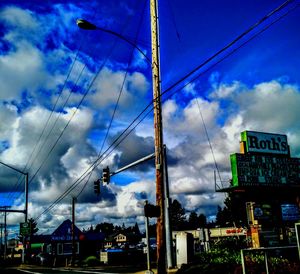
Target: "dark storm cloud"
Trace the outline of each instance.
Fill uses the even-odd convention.
[[[168,166],[176,166],[174,165],[178,164],[179,160],[179,158],[174,151],[167,148],[166,151],[166,158]]]
[[[118,151],[121,153],[115,157],[115,163],[118,168],[124,167],[125,166],[147,156],[154,153],[154,141],[152,137],[146,137],[137,136],[135,132],[132,132],[118,147]],[[148,161],[133,168],[136,171],[147,171],[154,166],[154,160],[148,160]],[[119,133],[111,139],[111,141],[115,139],[121,133]]]
[[[23,191],[24,190],[25,180],[25,176],[23,175],[19,172],[11,169],[7,167],[0,163],[0,192],[2,192]],[[22,171],[21,168],[11,165],[13,167],[21,171]]]
[[[100,191],[100,195],[95,194],[94,191],[93,186],[94,188],[94,183],[92,180],[87,187],[85,189],[79,196],[77,201],[80,203],[94,203],[106,201],[104,202],[109,203],[110,206],[112,206],[116,205],[116,196],[112,191],[111,189],[104,185],[102,185]]]

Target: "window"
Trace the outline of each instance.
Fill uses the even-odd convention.
[[[57,254],[60,255],[71,255],[72,253],[72,243],[58,243],[57,246]],[[79,254],[79,244],[77,241],[75,244],[75,253],[78,254]]]

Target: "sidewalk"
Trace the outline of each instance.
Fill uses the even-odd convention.
[[[55,267],[49,266],[43,266],[26,264],[22,264],[18,266],[18,267],[22,269],[38,269],[43,268],[48,269],[46,268],[52,269],[54,268],[64,270],[68,270],[93,271],[93,270],[98,271],[113,273],[134,274],[141,274],[152,273],[147,271],[146,266],[126,265],[116,266],[118,265],[104,265],[84,267],[80,266],[59,266]],[[176,268],[172,269],[168,269],[166,273],[170,274],[174,274],[179,270]],[[157,269],[154,268],[150,270],[155,274],[157,273]]]
[[[173,274],[177,272],[179,270],[177,269],[168,269],[167,272],[169,274]],[[136,274],[143,274],[148,273],[147,270],[143,270],[145,271],[133,272]],[[155,274],[157,273],[157,270],[156,269],[152,269],[152,272]]]

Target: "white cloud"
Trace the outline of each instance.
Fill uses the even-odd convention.
[[[238,82],[236,81],[232,83],[234,84],[229,85],[227,84],[221,84],[217,87],[215,91],[213,91],[210,95],[210,97],[216,99],[231,98],[231,96],[234,96],[235,92],[236,94],[238,90],[241,89],[241,84]]]
[[[164,139],[169,149],[169,173],[171,197],[179,199],[188,211],[195,209],[201,212],[213,215],[217,207],[223,200],[222,194],[215,194],[214,176],[215,160],[220,169],[222,179],[227,180],[230,176],[229,154],[238,152],[240,132],[247,129],[251,130],[287,133],[292,152],[300,156],[300,147],[297,137],[300,133],[299,119],[300,113],[300,102],[299,87],[285,84],[275,80],[248,87],[241,81],[226,83],[220,82],[220,75],[216,72],[211,75],[210,80],[212,89],[205,99],[198,97],[181,103],[172,98],[163,104]],[[49,116],[51,107],[57,98],[60,86],[64,83],[70,66],[76,55],[74,45],[70,46],[76,28],[74,19],[85,12],[73,5],[60,4],[52,7],[55,12],[38,16],[34,12],[11,7],[0,11],[0,20],[7,27],[2,38],[9,46],[9,50],[0,54],[0,119],[0,140],[9,146],[1,152],[1,161],[20,167],[24,167],[38,139]],[[84,58],[76,63],[58,106],[62,107],[64,101],[68,98],[71,87],[84,65],[83,60],[90,65],[84,70],[84,77],[76,83],[81,88],[72,94],[64,109],[56,110],[49,125],[57,118],[57,124],[47,142],[41,148],[30,170],[30,176],[34,175],[71,117],[77,112],[63,136],[53,150],[44,165],[30,185],[30,216],[37,217],[87,169],[96,156],[97,144],[101,143],[107,124],[125,76],[124,64],[116,64],[110,59],[109,65],[102,70],[89,94],[78,111],[74,108],[80,101],[87,85],[93,79],[95,66],[93,59],[83,52]],[[83,192],[76,207],[79,223],[85,224],[105,221],[122,222],[135,220],[142,221],[142,206],[146,197],[152,204],[155,200],[155,182],[149,179],[149,174],[154,176],[154,169],[149,170],[149,164],[144,172],[133,170],[132,182],[120,186],[116,181],[105,188],[101,197],[94,197],[92,185],[93,179],[99,176],[99,172],[95,172]],[[146,104],[146,97],[151,94],[149,81],[144,74],[131,69],[128,74],[109,141],[124,129],[132,119]],[[134,160],[138,157],[153,152],[153,125],[152,117],[138,127],[135,132],[112,153],[105,163],[113,166]],[[40,225],[53,228],[70,216],[71,197],[67,196],[64,201],[59,204],[50,212],[42,216]],[[142,72],[145,67],[145,62],[136,51],[134,66]],[[193,83],[184,88],[187,96],[196,96],[197,84]],[[22,217],[10,213],[10,222],[19,222]],[[14,202],[19,208],[23,207],[21,198]],[[79,193],[83,183],[71,193]],[[201,116],[202,115],[208,135],[208,140]],[[106,24],[114,24],[111,17]],[[27,95],[26,100],[22,97],[25,91]],[[46,137],[49,131],[49,126],[45,132]]]
[[[101,70],[101,71],[95,82],[95,84],[93,87],[96,91],[88,97],[89,99],[95,107],[105,107],[112,104],[115,104],[117,98],[120,91],[123,86],[122,95],[119,103],[121,108],[124,107],[133,107],[137,100],[143,98],[143,96],[148,89],[149,85],[144,75],[136,72],[132,74],[128,74],[125,81],[124,86],[123,84],[125,75],[125,71],[114,71],[106,67]]]
[[[4,9],[0,12],[1,20],[2,20],[7,24],[12,27],[17,27],[28,31],[29,32],[37,30],[39,27],[39,25],[35,18],[33,13],[32,12],[28,10],[24,10],[16,7],[11,6]]]
[[[38,88],[45,84],[49,80],[44,67],[43,62],[43,58],[41,52],[25,41],[19,41],[17,46],[16,51],[8,53],[10,54],[0,56],[0,86],[1,94],[0,99],[5,100],[11,100],[17,97],[20,100],[21,93],[25,91],[32,92],[36,92]]]

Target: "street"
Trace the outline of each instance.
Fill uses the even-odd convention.
[[[108,274],[111,272],[104,272],[98,269],[92,270],[83,270],[65,269],[60,269],[54,268],[50,269],[42,268],[37,269],[35,268],[29,269],[31,268],[26,269],[14,268],[8,268],[6,269],[1,269],[1,273],[9,274],[10,273],[25,273],[40,274],[38,273],[44,274],[63,273],[67,273],[74,274],[79,273],[77,274],[84,273],[104,273]]]
[[[43,267],[27,266],[25,267],[14,267],[0,268],[1,272],[1,273],[5,274],[20,273],[43,274],[64,273],[76,274],[76,273],[80,274],[85,273],[104,273],[102,274],[117,273],[116,269],[112,269],[112,272],[107,272],[107,269],[100,268],[90,269],[79,269],[59,268],[49,268]],[[137,273],[135,272],[126,272],[129,273]],[[120,272],[126,273],[124,271],[124,270]]]

